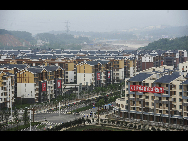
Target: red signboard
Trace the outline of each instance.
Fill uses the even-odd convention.
[[[57,88],[61,88],[61,80],[57,80]]]
[[[108,78],[110,78],[110,70],[108,73]]]
[[[163,61],[161,61],[161,66],[163,66]]]
[[[146,92],[155,93],[164,93],[164,87],[149,87],[138,85],[130,85],[130,91]]]
[[[100,80],[100,73],[97,73],[97,80]]]
[[[46,91],[46,82],[43,82],[42,85],[42,91]]]

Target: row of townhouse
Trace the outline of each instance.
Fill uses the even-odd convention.
[[[116,105],[114,109],[121,117],[138,119],[151,121],[168,123],[175,124],[182,124],[187,125],[188,123],[188,76],[187,71],[182,71],[178,69],[175,69],[171,66],[164,65],[159,67],[153,67],[139,73],[135,76],[131,78],[125,80],[125,97],[120,98],[116,99]],[[147,87],[160,87],[164,88],[164,92],[160,93],[143,91],[145,92],[137,91],[133,91],[130,89],[131,85],[139,85]],[[182,68],[188,66],[188,62],[179,64]]]
[[[90,50],[68,50],[52,49],[46,50],[34,49],[32,50],[1,50],[0,53],[1,58],[0,61],[1,64],[28,64],[29,66],[54,65],[59,66],[67,71],[74,71],[76,74],[76,65],[82,62],[87,61],[110,60],[111,62],[114,61],[111,66],[114,72],[113,79],[116,80],[129,77],[133,77],[136,73],[149,68],[154,67],[159,67],[163,65],[172,66],[177,69],[179,63],[184,63],[187,59],[187,50],[154,50],[150,51],[144,50],[142,51],[138,50],[134,51],[124,50],[115,51],[111,50],[112,51]],[[67,73],[67,83],[68,81],[68,72]],[[118,60],[122,60],[121,64]],[[74,72],[70,72],[71,75]],[[75,83],[76,78],[75,77],[74,82]],[[124,64],[122,63],[124,60]]]
[[[135,51],[103,51],[97,50],[93,51],[73,50],[75,51],[67,50],[49,50],[43,51],[35,49],[36,50],[19,50],[21,51],[8,50],[0,51],[1,56],[0,63],[0,70],[4,73],[8,73],[12,74],[13,82],[15,82],[10,85],[13,85],[14,93],[11,100],[15,101],[15,99],[19,101],[24,101],[28,103],[42,102],[49,101],[53,98],[57,98],[58,95],[62,95],[65,93],[70,94],[73,90],[77,93],[81,92],[81,88],[86,91],[86,87],[90,86],[90,88],[107,86],[109,84],[118,83],[122,82],[126,78],[134,77],[138,69],[138,62],[142,60],[140,60],[140,56],[134,54]],[[1,105],[5,106],[10,107],[7,103],[8,100],[2,97],[1,101]],[[181,67],[183,71],[187,69],[187,67],[183,68],[183,67],[179,65],[179,69]],[[46,91],[41,88],[46,84]],[[61,80],[61,86],[57,88],[58,84]],[[7,96],[4,90],[2,96],[6,95]],[[170,66],[174,69],[176,67]]]
[[[83,90],[86,90],[86,87],[90,86],[90,88],[97,87],[101,87],[106,86],[110,84],[122,82],[124,78],[124,60],[119,58],[115,59],[111,57],[109,60],[105,60],[87,61],[85,60],[75,65],[74,60],[68,60],[58,61],[65,67],[63,68],[58,65],[50,65],[50,66],[46,64],[38,66],[31,66],[26,63],[22,64],[5,64],[0,66],[0,71],[9,73],[13,75],[12,80],[16,83],[12,83],[14,89],[14,93],[11,94],[13,105],[16,100],[22,103],[35,103],[48,102],[53,98],[57,98],[58,95],[62,95],[65,93],[70,94],[72,90],[76,91],[76,93],[80,92],[79,85],[83,85]],[[7,100],[2,100],[0,105],[1,108],[6,107],[10,108],[10,105],[8,105]],[[60,80],[60,87],[57,85]],[[131,61],[135,61],[130,59],[129,64]],[[43,90],[44,85],[45,85],[45,89]],[[130,66],[134,63],[131,63]]]
[[[132,54],[136,57],[137,61],[137,70],[138,72],[141,71],[148,69],[152,67],[159,67],[163,65],[172,66],[174,66],[174,68],[177,68],[179,63],[182,63],[187,61],[187,51],[185,50],[150,50],[152,51],[146,50],[141,51],[137,50],[132,52]]]
[[[33,103],[50,102],[51,99],[56,98],[57,98],[58,95],[62,95],[63,91],[62,87],[64,83],[64,71],[61,67],[57,66],[34,67],[30,67],[27,65],[16,65],[10,64],[8,65],[4,65],[4,66],[0,68],[1,72],[0,77],[1,90],[0,101],[0,107],[1,109],[5,107],[10,108],[11,104],[10,103],[11,101],[13,106],[15,101],[22,103]]]

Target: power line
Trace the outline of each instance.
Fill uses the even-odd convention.
[[[65,22],[66,24],[65,28],[66,26],[66,31],[68,35],[69,30],[70,32],[69,27],[71,26],[67,25],[71,22],[67,21]]]

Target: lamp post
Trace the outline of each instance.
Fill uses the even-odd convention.
[[[59,103],[59,117],[60,115],[60,101]]]
[[[30,130],[31,132],[31,106],[30,104],[30,109],[28,107],[28,110],[30,110]]]

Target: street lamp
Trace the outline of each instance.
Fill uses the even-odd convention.
[[[30,104],[30,109],[28,107],[28,110],[30,110],[30,130],[31,132],[31,106]]]

